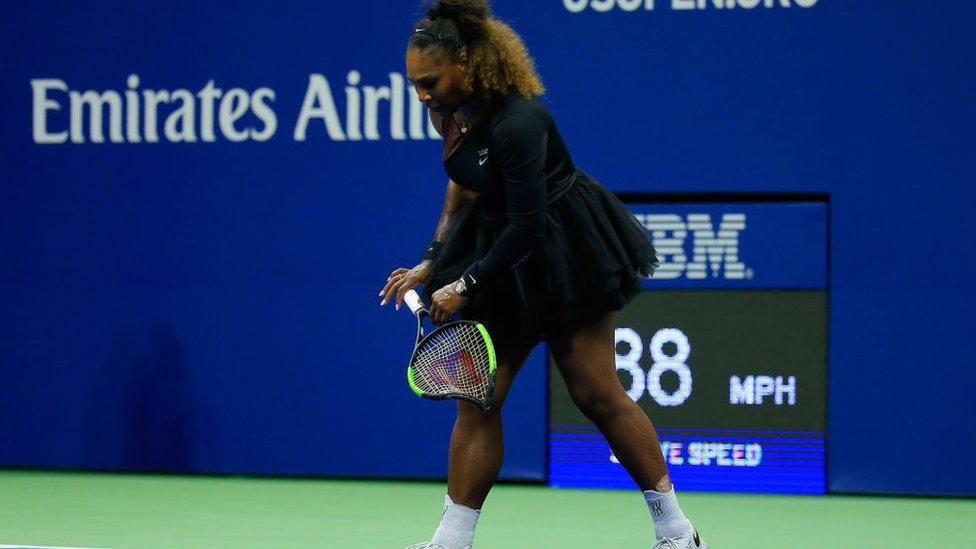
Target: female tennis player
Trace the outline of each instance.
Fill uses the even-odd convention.
[[[470,549],[481,508],[502,466],[503,448],[501,410],[512,383],[532,347],[544,337],[575,404],[602,432],[618,459],[643,492],[654,524],[657,548],[698,549],[706,546],[678,505],[653,425],[617,379],[614,356],[614,313],[640,291],[641,279],[651,275],[658,261],[641,224],[613,194],[575,166],[550,114],[538,99],[544,89],[520,37],[508,25],[492,17],[485,0],[441,0],[433,4],[410,35],[406,56],[407,75],[444,139],[443,160],[449,178],[443,210],[433,240],[417,267],[394,269],[381,292],[382,304],[395,300],[398,308],[407,290],[423,284],[434,322],[444,322],[456,313],[485,324],[495,344],[499,364],[490,412],[460,400],[450,443],[448,487],[442,519],[431,540],[413,548]]]

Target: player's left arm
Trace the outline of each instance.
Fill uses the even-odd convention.
[[[498,124],[493,133],[490,150],[499,164],[504,183],[508,224],[484,258],[471,265],[461,277],[468,296],[474,293],[506,269],[516,267],[543,243],[546,218],[547,194],[544,168],[548,137],[545,122],[530,116],[520,116],[505,120]],[[468,300],[456,291],[456,282],[437,290],[432,297],[432,317],[437,321],[442,321],[463,307]]]
[[[471,265],[465,272],[464,278],[473,293],[480,285],[488,283],[507,269],[514,268],[540,247],[543,241],[546,221],[547,187],[544,171],[548,138],[545,122],[531,113],[503,120],[496,128],[492,140],[493,149],[503,178],[508,224],[485,257]]]

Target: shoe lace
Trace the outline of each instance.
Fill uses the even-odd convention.
[[[404,549],[445,549],[447,548],[439,544],[434,544],[430,542],[422,542],[407,547]]]
[[[675,542],[673,538],[661,538],[656,541],[652,547],[652,549],[681,549],[677,543]]]

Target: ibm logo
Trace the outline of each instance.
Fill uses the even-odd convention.
[[[746,229],[746,215],[741,213],[724,213],[716,233],[710,214],[688,214],[686,220],[676,214],[637,214],[637,217],[646,228],[657,251],[661,264],[654,277],[658,279],[676,279],[683,275],[689,279],[723,278],[737,280],[752,278],[753,272],[739,259],[739,234]],[[686,248],[689,232],[691,236],[691,256],[689,261]]]

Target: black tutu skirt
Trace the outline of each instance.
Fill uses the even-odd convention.
[[[534,341],[587,322],[609,311],[620,310],[640,291],[642,280],[651,276],[659,261],[644,228],[629,209],[605,187],[578,169],[571,178],[550,191],[544,244],[519,265],[485,284],[460,312],[461,317],[482,322],[498,345],[513,338]],[[456,281],[471,264],[485,256],[506,226],[506,220],[488,216],[476,198],[458,213],[458,218],[433,267],[433,272],[424,292],[428,301],[433,293],[445,285]]]

